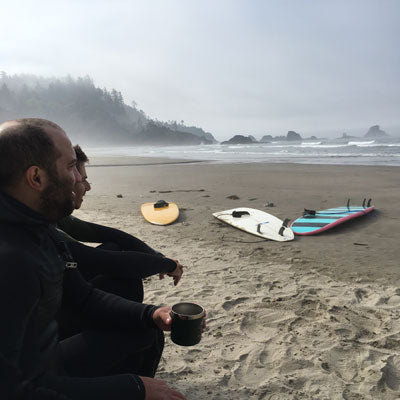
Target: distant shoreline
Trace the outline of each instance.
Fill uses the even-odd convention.
[[[89,164],[88,167],[121,167],[142,166],[147,166],[166,165],[189,164],[207,163],[209,161],[205,160],[189,160],[191,161],[183,160],[165,161],[161,158],[158,162],[157,158],[155,162],[151,162],[121,163],[111,163],[111,164],[106,162],[98,164]]]
[[[176,163],[185,164],[198,163],[223,164],[274,163],[316,165],[361,165],[384,166],[400,166],[400,140],[387,143],[364,142],[351,142],[344,144],[327,144],[318,142],[300,143],[253,144],[245,145],[217,145],[146,147],[121,147],[99,148],[83,147],[94,165],[101,164],[114,165],[129,164],[143,164]],[[107,158],[106,162],[100,161]]]
[[[93,156],[92,158],[88,151],[88,156],[90,160],[88,167],[90,168],[107,167],[132,167],[147,166],[170,165],[186,165],[207,164],[230,165],[244,165],[253,164],[282,165],[286,166],[290,165],[342,167],[361,167],[384,168],[388,167],[395,168],[399,168],[400,166],[396,165],[355,164],[341,163],[294,162],[282,161],[283,162],[273,161],[240,161],[236,162],[219,160],[203,160],[189,159],[191,160],[160,157],[123,156],[115,156],[111,157],[105,156]]]

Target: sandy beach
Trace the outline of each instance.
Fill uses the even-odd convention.
[[[172,304],[182,301],[196,301],[207,309],[208,327],[200,344],[187,348],[174,345],[167,334],[165,351],[157,376],[185,394],[189,400],[226,399],[400,399],[400,287],[399,283],[400,231],[398,227],[400,202],[399,167],[339,166],[284,164],[215,164],[147,158],[95,158],[88,155],[92,162],[87,170],[93,189],[86,195],[82,209],[73,214],[87,220],[119,228],[133,234],[171,258],[177,258],[186,268],[180,285],[174,287],[170,278],[160,281],[156,275],[145,281],[145,302],[152,304]],[[377,208],[375,212],[317,236],[297,237],[291,242],[266,241],[233,228],[215,219],[211,213],[236,207],[250,207],[266,211],[282,219],[300,217],[304,209],[322,209],[345,205],[349,197],[355,206],[368,197]],[[181,212],[178,221],[169,226],[155,226],[146,222],[140,212],[140,204],[161,199],[177,203]],[[233,194],[240,199],[229,199]]]

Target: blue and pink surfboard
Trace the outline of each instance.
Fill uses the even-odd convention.
[[[320,233],[335,227],[347,221],[367,214],[373,211],[375,207],[370,205],[371,200],[369,200],[367,204],[365,199],[362,206],[350,206],[348,201],[347,206],[318,211],[310,210],[305,210],[303,216],[297,219],[292,223],[291,228],[296,235],[312,235]]]

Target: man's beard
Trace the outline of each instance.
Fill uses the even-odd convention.
[[[72,184],[66,180],[63,180],[55,173],[48,171],[49,182],[47,188],[42,192],[41,197],[40,213],[47,219],[53,222],[55,222],[71,214],[74,209],[74,204],[72,192],[73,188]]]

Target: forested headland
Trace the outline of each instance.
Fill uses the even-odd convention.
[[[134,102],[130,105],[125,104],[122,94],[115,89],[97,88],[89,76],[74,79],[70,76],[63,78],[49,78],[26,74],[18,75],[9,75],[4,72],[0,72],[0,121],[26,117],[40,117],[54,121],[67,131],[74,143],[78,142],[84,145],[165,145],[186,145],[216,142],[213,136],[200,128],[185,126],[183,122],[170,121],[164,122],[149,118],[143,110],[138,110]]]

